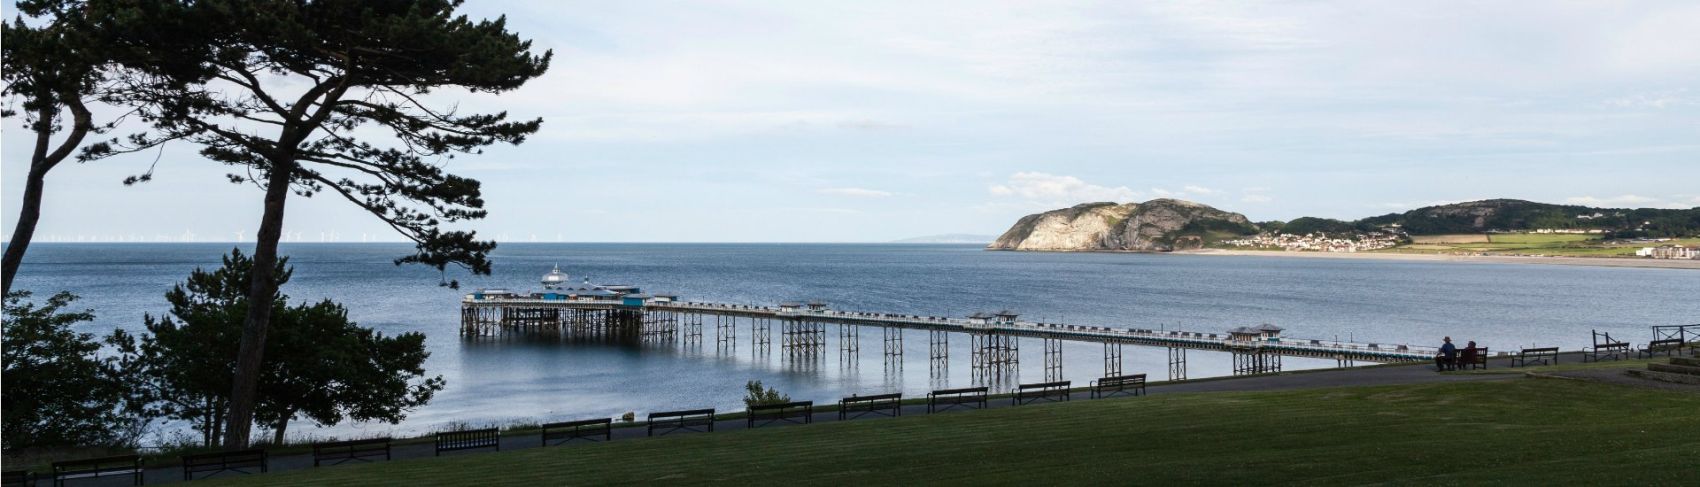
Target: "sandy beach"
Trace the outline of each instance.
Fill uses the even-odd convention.
[[[1192,251],[1180,251],[1174,253],[1192,255],[1247,256],[1339,259],[1359,259],[1450,262],[1467,263],[1497,263],[1621,267],[1687,269],[1700,269],[1700,260],[1684,260],[1628,258],[1548,257],[1426,254],[1412,254],[1369,252],[1361,253],[1260,251],[1238,250],[1205,249]]]

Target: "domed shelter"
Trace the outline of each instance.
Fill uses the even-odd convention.
[[[569,284],[569,277],[567,273],[561,271],[557,264],[550,272],[542,276],[541,281],[542,286],[546,289],[557,289],[565,285]]]

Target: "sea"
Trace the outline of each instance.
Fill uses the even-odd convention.
[[[296,440],[424,434],[453,427],[524,424],[698,408],[741,409],[745,382],[756,379],[794,399],[830,403],[846,395],[896,392],[915,397],[935,388],[976,386],[969,362],[968,336],[951,336],[949,360],[941,371],[929,362],[927,332],[907,331],[901,359],[887,360],[879,328],[862,328],[858,354],[841,354],[837,329],[828,326],[826,352],[816,359],[787,359],[776,343],[767,350],[751,345],[747,327],[730,348],[717,345],[711,321],[700,343],[598,344],[542,339],[470,339],[459,336],[459,302],[465,293],[481,288],[538,290],[540,277],[557,266],[575,281],[632,285],[694,301],[769,305],[792,300],[823,300],[834,309],[945,316],[1011,309],[1030,321],[1219,333],[1235,327],[1271,323],[1298,339],[1438,346],[1443,336],[1500,350],[1539,345],[1578,349],[1591,343],[1592,330],[1641,344],[1652,338],[1651,326],[1700,323],[1700,271],[1493,263],[1111,253],[989,252],[974,244],[771,244],[507,243],[494,251],[492,276],[451,275],[462,289],[444,288],[435,269],[392,264],[412,246],[382,243],[284,243],[295,276],[282,290],[294,302],[329,299],[345,304],[358,324],[391,334],[414,331],[426,334],[428,375],[444,377],[447,387],[400,423],[291,424]],[[15,287],[42,295],[66,289],[98,316],[81,331],[104,335],[114,329],[142,330],[143,315],[168,312],[163,294],[197,267],[214,268],[233,247],[250,253],[252,244],[45,244],[32,245]],[[1104,352],[1101,344],[1064,342],[1060,374],[1080,385],[1104,374]],[[1121,371],[1168,378],[1168,350],[1128,345],[1123,349]],[[1045,380],[1044,347],[1038,339],[1021,339],[1019,369],[1005,382]],[[1231,375],[1231,357],[1225,353],[1193,351],[1186,356],[1189,379]],[[1332,360],[1287,358],[1285,370],[1339,366]]]

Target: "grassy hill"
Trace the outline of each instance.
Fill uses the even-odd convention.
[[[1524,231],[1538,229],[1606,229],[1615,237],[1678,237],[1700,235],[1700,208],[1684,209],[1662,209],[1650,208],[1628,209],[1599,208],[1573,205],[1559,205],[1507,199],[1496,199],[1425,207],[1401,213],[1395,213],[1362,219],[1354,223],[1374,227],[1400,224],[1410,235],[1426,235],[1480,233],[1491,231]]]
[[[1700,458],[1700,395],[1569,380],[1519,378],[1502,381],[1234,393],[1174,394],[885,419],[876,419],[650,439],[282,472],[225,482],[262,485],[495,484],[530,485],[636,483],[834,484],[977,483],[1016,484],[1100,483],[1257,485],[1288,483],[1336,485],[1387,484],[1681,484],[1694,481]]]

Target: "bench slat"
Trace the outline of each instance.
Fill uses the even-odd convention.
[[[656,436],[657,426],[668,428],[660,434],[666,434],[678,431],[713,432],[715,420],[714,418],[715,408],[687,410],[650,413],[647,420],[647,436]],[[698,429],[703,426],[707,429]]]
[[[1071,381],[1056,381],[1044,383],[1019,384],[1012,394],[1012,405],[1028,404],[1040,400],[1045,400],[1054,402],[1070,400],[1070,389]]]
[[[352,461],[370,462],[374,458],[380,455],[387,461],[391,459],[390,452],[390,444],[392,439],[388,437],[369,439],[314,443],[314,466],[319,467],[327,460],[337,460],[330,465],[336,465]]]
[[[594,436],[602,436],[604,441],[611,441],[612,422],[611,418],[594,419],[571,421],[545,424],[541,426],[541,436],[542,446],[548,446],[550,440],[561,440],[557,444],[565,443],[574,439],[584,439],[590,441],[596,441]]]

